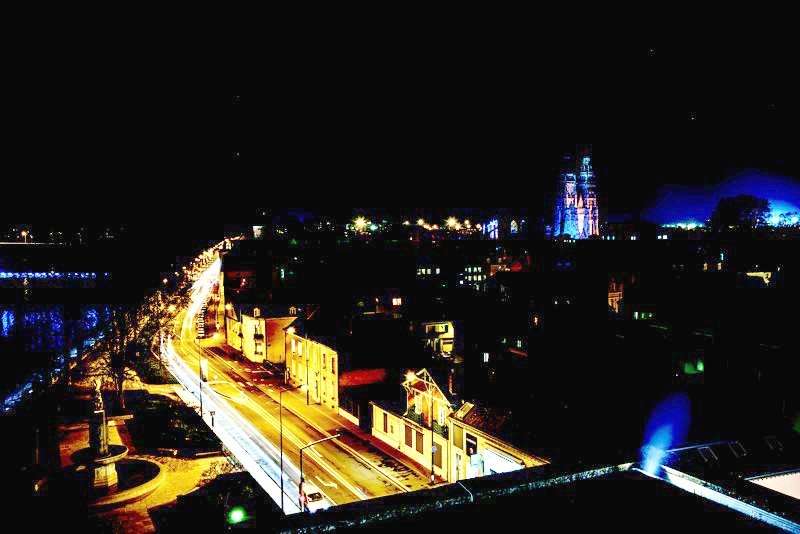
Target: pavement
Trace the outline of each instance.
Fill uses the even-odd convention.
[[[129,449],[129,458],[145,459],[158,463],[162,468],[164,475],[162,482],[154,492],[142,500],[122,507],[97,514],[97,522],[109,527],[109,531],[117,531],[143,533],[156,532],[156,528],[151,518],[150,511],[174,503],[179,496],[193,491],[202,484],[206,472],[226,469],[229,464],[225,457],[185,458],[177,458],[136,454],[137,449],[123,421],[117,420],[109,422],[109,443],[126,445]],[[59,447],[61,466],[66,469],[73,465],[73,453],[88,446],[89,438],[88,423],[63,425],[59,427]]]

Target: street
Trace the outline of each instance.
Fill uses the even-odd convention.
[[[220,435],[225,424],[228,440],[236,432],[242,445],[240,453],[253,456],[250,469],[246,462],[237,457],[262,485],[280,506],[280,424],[278,395],[282,386],[279,378],[271,377],[266,369],[249,366],[226,355],[219,336],[198,343],[195,330],[195,317],[208,297],[219,271],[219,261],[212,263],[198,278],[192,289],[189,307],[178,314],[175,325],[175,334],[168,342],[166,353],[170,368],[189,394],[187,398],[199,401],[201,359],[207,363],[207,382],[202,383],[203,418],[211,425],[210,411],[215,411],[215,432]],[[307,483],[314,484],[332,505],[387,495],[424,487],[425,477],[401,465],[393,472],[387,472],[391,467],[381,468],[370,462],[349,444],[332,439],[306,449],[303,454],[303,475]],[[293,392],[284,393],[283,425],[284,507],[287,514],[298,511],[300,472],[300,448],[312,442],[332,436],[328,431],[308,422],[313,410],[299,418],[295,411],[303,410],[298,401],[306,396]],[[329,417],[326,426],[335,426],[336,421]],[[258,476],[253,473],[254,465],[263,472]]]

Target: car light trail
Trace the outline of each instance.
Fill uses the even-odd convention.
[[[212,429],[233,454],[276,503],[280,503],[280,469],[278,461],[280,450],[271,442],[221,396],[210,387],[203,392],[203,404],[209,408],[204,412],[215,411],[215,424]],[[190,343],[192,322],[207,300],[220,272],[221,263],[218,258],[196,277],[189,292],[190,300],[181,328],[182,343]],[[193,398],[199,398],[199,376],[177,352],[173,339],[169,338],[161,346],[161,354],[169,370],[189,394],[179,395],[188,404],[197,405]],[[286,513],[296,513],[300,511],[296,501],[299,490],[300,470],[284,455],[284,489]],[[368,499],[366,495],[325,462],[321,455],[315,453],[315,463],[344,485],[360,499]],[[275,418],[246,395],[247,406],[261,415],[270,425],[279,430],[279,424]],[[292,444],[299,447],[304,443],[284,427],[283,433]],[[324,497],[333,505],[337,504],[328,495]],[[200,346],[192,346],[193,351],[203,351]],[[210,364],[219,375],[224,374]]]
[[[211,390],[206,391],[203,400],[209,411],[215,411],[213,431],[246,469],[275,502],[280,503],[280,469],[274,458],[276,453],[274,445],[267,441],[232,409]],[[197,377],[176,353],[170,339],[164,350],[170,371],[184,388],[193,395],[197,396],[199,383]],[[299,469],[284,458],[284,465],[290,480],[287,489],[298,488],[293,479],[299,478]],[[296,503],[296,496],[286,492],[286,513],[296,513],[300,511]],[[205,422],[211,426],[209,421],[204,418]]]

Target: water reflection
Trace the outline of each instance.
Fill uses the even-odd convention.
[[[65,369],[71,359],[75,359],[83,350],[92,346],[102,335],[102,329],[110,317],[111,309],[110,305],[82,305],[77,307],[55,304],[50,305],[0,306],[0,354],[4,345],[9,346],[15,357],[12,361],[16,370],[27,378],[20,380],[12,378],[22,376],[13,372],[8,374],[6,382],[0,382],[0,391],[5,392],[2,398],[2,412],[9,412],[27,395],[31,395],[35,382],[49,383]],[[26,352],[30,355],[48,353],[52,355],[46,369],[31,368],[37,358],[24,358]]]
[[[29,305],[19,307],[0,305],[0,338],[20,342],[24,352],[58,352],[70,349],[93,333],[103,323],[110,317],[110,307],[106,305],[82,305],[76,310],[65,311],[64,305],[57,304],[53,305]]]

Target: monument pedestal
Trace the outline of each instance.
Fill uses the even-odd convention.
[[[92,468],[91,480],[92,488],[100,494],[113,489],[118,485],[118,477],[115,463],[110,463],[105,465],[99,465],[95,464]]]

